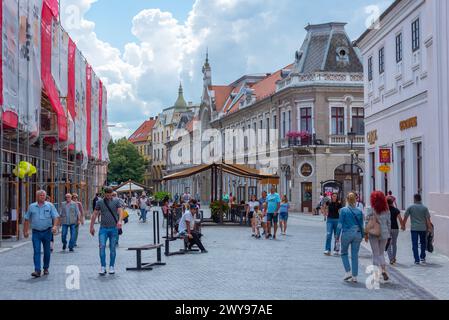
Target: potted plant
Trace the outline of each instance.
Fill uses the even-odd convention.
[[[289,145],[296,145],[297,141],[300,136],[301,133],[297,131],[291,131],[286,134],[288,135],[286,135],[289,141]]]
[[[211,214],[212,219],[215,223],[219,223],[229,209],[229,207],[227,203],[221,200],[217,201],[215,201],[210,204]]]
[[[304,145],[309,145],[311,141],[310,142],[312,135],[307,131],[302,131],[299,133],[299,137],[301,140],[301,144]]]

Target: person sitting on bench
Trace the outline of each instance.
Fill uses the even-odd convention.
[[[182,237],[187,237],[188,243],[188,247],[190,248],[194,245],[198,246],[202,253],[207,253],[207,251],[204,247],[200,239],[200,236],[198,232],[194,230],[194,218],[191,211],[195,213],[197,208],[195,204],[190,205],[190,210],[185,210],[180,221],[178,231],[178,235]]]

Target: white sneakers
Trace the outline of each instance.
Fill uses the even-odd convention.
[[[348,282],[357,283],[358,281],[357,282],[357,277],[352,276],[351,272],[346,272],[348,273],[345,273],[344,281]]]
[[[106,268],[105,267],[101,267],[99,274],[103,276],[107,274]],[[114,273],[115,275],[115,271],[114,267],[110,267],[109,270],[109,274],[113,275]]]
[[[326,251],[328,250],[324,251],[324,255],[330,256],[331,255],[330,251]]]
[[[101,267],[99,274],[103,276],[107,274],[106,269],[105,267]]]

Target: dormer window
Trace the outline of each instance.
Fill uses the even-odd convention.
[[[349,62],[349,49],[345,47],[341,47],[337,48],[337,62]]]

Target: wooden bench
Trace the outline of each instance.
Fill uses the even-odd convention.
[[[161,249],[163,245],[161,244],[149,244],[151,245],[146,245],[139,247],[128,248],[128,251],[136,251],[136,268],[128,268],[125,270],[130,271],[137,271],[152,270],[153,265],[154,266],[158,266],[167,265],[161,261]],[[157,262],[153,263],[142,263],[142,251],[146,251],[153,250],[156,249],[157,251]]]

